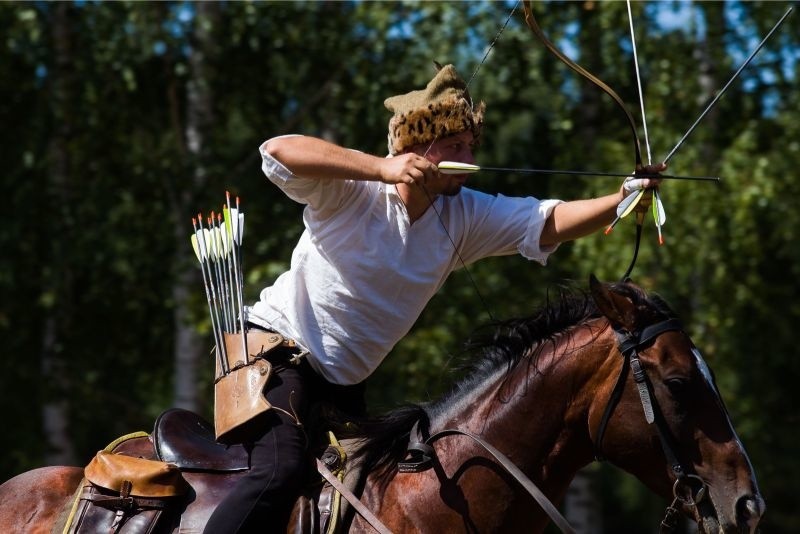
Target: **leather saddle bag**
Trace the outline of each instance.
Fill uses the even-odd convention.
[[[93,533],[130,534],[154,534],[160,532],[171,532],[175,521],[179,517],[182,498],[190,489],[177,466],[164,462],[119,454],[103,450],[98,453],[84,470],[84,481],[76,502],[72,519],[64,532],[71,534]]]

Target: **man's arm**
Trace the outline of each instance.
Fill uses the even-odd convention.
[[[616,209],[619,203],[633,191],[623,185],[619,191],[613,194],[593,199],[571,201],[557,205],[546,222],[540,238],[541,245],[545,247],[572,240],[588,235],[610,224],[616,216]],[[644,171],[648,174],[656,174],[666,169],[666,165],[660,164],[645,167]],[[644,188],[658,185],[659,179],[635,179],[641,181],[636,184]]]
[[[271,139],[266,144],[265,151],[280,162],[298,177],[312,179],[348,179],[368,181],[381,181],[385,183],[412,183],[435,177],[438,173],[436,166],[421,156],[411,153],[388,158],[379,157],[353,150],[347,149],[321,139],[307,136],[291,136]]]

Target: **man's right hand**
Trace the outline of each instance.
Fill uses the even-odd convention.
[[[400,183],[413,184],[417,183],[426,184],[429,180],[433,180],[439,177],[439,171],[436,165],[425,158],[414,153],[407,153],[384,159],[380,167],[380,181],[390,184],[396,184]]]

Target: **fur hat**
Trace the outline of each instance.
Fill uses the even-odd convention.
[[[437,64],[438,72],[423,90],[416,90],[405,94],[387,98],[384,103],[388,110],[395,113],[389,122],[388,144],[390,154],[395,155],[411,145],[430,142],[468,130],[472,131],[477,145],[482,128],[485,103],[474,106],[465,82],[461,78],[453,65],[441,66]]]

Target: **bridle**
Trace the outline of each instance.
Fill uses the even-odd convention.
[[[675,318],[667,319],[633,332],[620,328],[614,328],[619,345],[619,351],[623,359],[623,365],[603,414],[594,443],[595,460],[603,461],[602,442],[610,419],[621,398],[626,383],[629,369],[633,369],[633,375],[648,424],[655,423],[662,449],[675,477],[673,488],[674,501],[668,506],[662,519],[660,533],[672,532],[677,529],[681,507],[695,507],[707,494],[707,485],[701,477],[688,471],[679,460],[674,447],[674,439],[663,417],[646,372],[639,358],[639,351],[644,349],[660,335],[670,331],[685,332],[681,322]],[[537,502],[561,531],[567,533],[574,532],[555,506],[549,500],[512,461],[481,437],[460,429],[445,429],[426,437],[418,420],[410,431],[407,459],[398,463],[398,471],[406,473],[418,473],[431,468],[435,464],[436,453],[431,444],[442,437],[454,435],[466,436],[482,447],[502,465],[524,488]]]
[[[664,320],[639,330],[629,331],[623,328],[614,327],[620,353],[623,361],[621,370],[602,417],[594,444],[595,460],[603,461],[602,443],[609,421],[621,398],[627,379],[628,371],[632,368],[634,381],[636,385],[647,423],[655,426],[662,450],[675,478],[673,489],[674,501],[666,508],[665,516],[661,523],[661,532],[672,532],[677,526],[676,520],[680,514],[678,506],[695,507],[707,494],[707,485],[702,478],[689,472],[680,461],[674,447],[674,438],[663,416],[649,380],[646,371],[642,365],[638,353],[647,347],[661,334],[671,331],[685,332],[681,322],[675,318]]]

